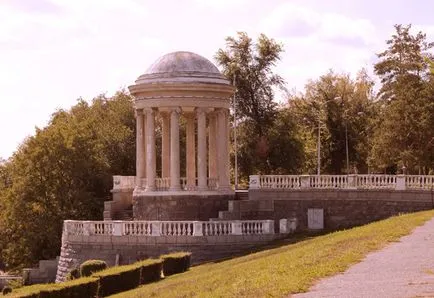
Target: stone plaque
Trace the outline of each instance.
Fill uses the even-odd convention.
[[[324,214],[323,209],[319,209],[313,208],[312,209],[308,209],[308,228],[312,230],[317,230],[324,229]]]

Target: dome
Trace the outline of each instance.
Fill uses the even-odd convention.
[[[148,68],[146,72],[137,79],[135,83],[140,84],[167,83],[209,83],[229,85],[230,83],[220,72],[216,66],[207,59],[195,53],[183,51],[179,51],[164,55],[158,59]]]

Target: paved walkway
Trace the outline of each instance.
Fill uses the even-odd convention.
[[[434,218],[422,226],[416,228],[411,235],[402,237],[399,242],[393,243],[381,250],[370,254],[360,263],[354,265],[343,273],[332,277],[323,279],[310,289],[308,293],[293,295],[292,297],[302,298],[333,297],[343,297],[347,298],[366,297],[434,297]]]

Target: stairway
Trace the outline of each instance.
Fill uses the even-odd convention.
[[[133,220],[133,213],[132,206],[129,207],[129,208],[116,212],[113,218],[113,220],[131,221]]]

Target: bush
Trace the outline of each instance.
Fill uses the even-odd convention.
[[[89,260],[87,261],[86,261],[80,265],[80,276],[82,277],[86,277],[90,276],[94,273],[105,269],[107,268],[107,265],[104,261],[100,260]]]
[[[145,260],[137,263],[141,269],[140,280],[140,284],[145,284],[156,281],[160,280],[163,269],[163,260],[161,259],[148,259],[150,260]]]
[[[168,276],[170,275],[184,272],[188,270],[190,266],[191,262],[191,253],[187,252],[177,252],[179,253],[174,253],[160,256],[162,260],[163,258],[163,268],[164,276]]]
[[[80,278],[80,270],[79,268],[75,268],[71,270],[66,276],[66,281],[74,280]]]
[[[2,290],[2,294],[5,295],[6,295],[12,292],[12,288],[8,286],[5,286]]]
[[[141,267],[136,264],[131,264],[133,265],[128,265],[113,267],[109,269],[98,272],[91,276],[99,278],[98,297],[104,297],[121,292],[136,288],[140,285],[141,273]]]
[[[17,290],[16,293],[17,297],[28,298],[75,298],[96,297],[98,288],[98,279],[89,277],[85,278],[82,278],[62,283],[52,284],[41,284],[24,287]]]

